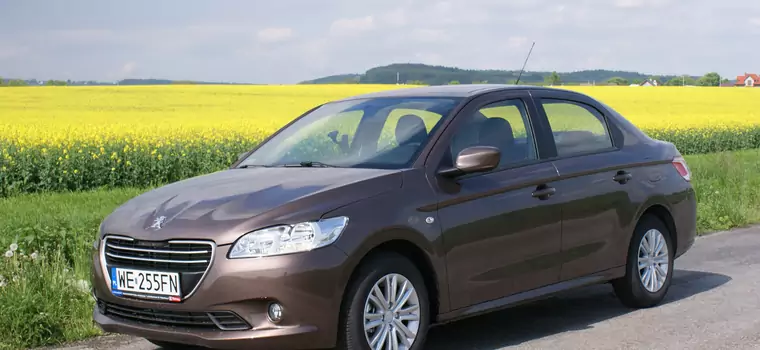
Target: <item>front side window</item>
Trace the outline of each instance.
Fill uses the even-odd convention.
[[[579,103],[561,100],[542,99],[541,102],[547,116],[556,146],[558,156],[567,156],[602,151],[614,147],[603,115],[592,107]]]
[[[409,98],[378,98],[341,101],[326,104],[312,111],[278,133],[241,162],[240,166],[304,166],[308,165],[365,168],[399,169],[408,166],[414,161],[434,130],[440,125],[442,119],[459,103],[460,99],[454,98]]]
[[[464,148],[475,146],[490,146],[498,148],[501,153],[501,158],[497,169],[504,169],[523,162],[538,159],[529,118],[522,100],[518,99],[495,102],[480,108],[468,117],[464,124],[459,127],[452,139],[450,147],[450,164],[454,163],[457,156]]]

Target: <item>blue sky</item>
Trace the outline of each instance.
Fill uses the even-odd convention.
[[[115,80],[131,77],[266,83],[292,83],[325,75],[362,72],[374,66],[400,62],[410,62],[483,69],[519,69],[533,40],[537,43],[527,69],[567,71],[590,69],[632,70],[655,74],[702,74],[712,70],[732,78],[747,71],[760,73],[760,0],[747,0],[323,0],[207,0],[99,1],[69,0],[0,0],[0,76],[38,79]]]

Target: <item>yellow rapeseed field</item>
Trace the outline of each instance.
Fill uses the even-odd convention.
[[[0,88],[0,196],[14,193],[53,190],[74,190],[105,186],[139,186],[177,180],[185,177],[219,169],[231,163],[239,153],[251,147],[265,136],[317,104],[339,98],[373,91],[402,88],[394,85],[205,86],[201,85],[177,86],[51,87]],[[698,153],[760,146],[760,110],[756,107],[760,98],[760,89],[735,88],[672,87],[564,87],[594,96],[617,110],[654,137],[674,142],[683,153]]]

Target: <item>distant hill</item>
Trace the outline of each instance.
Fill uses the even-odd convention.
[[[394,84],[398,82],[410,84],[441,85],[457,82],[464,84],[471,83],[500,83],[511,84],[515,82],[519,74],[519,70],[477,70],[421,64],[392,64],[369,69],[363,74],[347,74],[330,76],[302,82],[304,84],[348,83],[373,84]],[[604,70],[585,70],[572,72],[558,72],[561,83],[572,84],[584,84],[588,83],[603,84],[612,78],[621,78],[631,83],[635,81],[643,81],[650,78],[654,78],[662,82],[675,78],[677,76],[654,76],[637,72]],[[552,72],[530,71],[523,73],[520,82],[528,84],[543,84],[545,80]],[[699,79],[698,75],[692,78]]]
[[[303,82],[300,84],[328,84],[351,83],[356,83],[360,80],[362,75],[358,74],[342,74],[340,75],[336,75],[328,76],[316,79],[309,81]]]

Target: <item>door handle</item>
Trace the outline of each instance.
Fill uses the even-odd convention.
[[[532,193],[532,196],[541,200],[545,200],[547,199],[554,194],[555,194],[556,190],[555,188],[547,186],[548,185],[539,185],[536,190]]]
[[[626,183],[632,179],[632,174],[626,171],[620,171],[616,172],[618,173],[613,177],[613,180],[621,184],[625,184]]]

